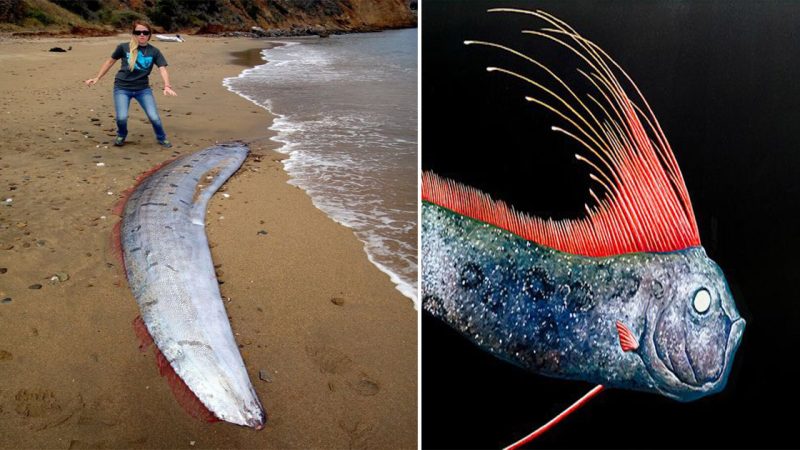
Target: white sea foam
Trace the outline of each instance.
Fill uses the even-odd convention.
[[[223,80],[226,87],[276,115],[271,128],[278,133],[272,139],[282,145],[278,150],[289,155],[283,164],[291,178],[290,183],[299,186],[309,194],[314,204],[337,222],[351,228],[364,244],[369,260],[389,277],[399,291],[417,303],[417,153],[416,34],[413,29],[390,32],[342,36],[297,42],[281,42],[282,46],[262,51],[266,64],[244,70],[239,76]]]

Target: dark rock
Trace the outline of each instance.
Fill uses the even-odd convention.
[[[42,288],[42,285],[37,283],[29,286],[29,289],[32,289],[37,290]]]
[[[62,48],[58,47],[54,47],[50,49],[49,52],[68,52]]]

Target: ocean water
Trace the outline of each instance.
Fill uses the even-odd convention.
[[[226,87],[269,111],[277,117],[270,128],[278,132],[274,140],[283,144],[278,150],[289,155],[284,164],[292,183],[306,190],[316,206],[336,221],[352,229],[362,242],[370,261],[387,274],[403,294],[417,302],[417,29],[382,32],[280,41],[283,45],[260,52],[266,63],[246,70],[238,76],[224,81]]]

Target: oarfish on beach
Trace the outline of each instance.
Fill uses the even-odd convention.
[[[690,401],[720,391],[725,385],[745,326],[720,267],[708,257],[702,245],[687,188],[671,148],[650,107],[632,80],[607,53],[562,21],[545,12],[498,8],[489,11],[532,15],[548,24],[544,29],[523,31],[573,51],[586,66],[577,69],[595,91],[581,97],[554,72],[534,58],[504,45],[482,41],[466,41],[466,45],[483,45],[518,57],[548,76],[545,82],[498,66],[487,69],[525,82],[537,93],[524,99],[544,107],[566,122],[566,128],[551,127],[576,141],[586,152],[575,157],[591,167],[591,178],[602,192],[589,191],[594,202],[583,217],[563,220],[542,219],[524,214],[480,191],[428,172],[422,178],[422,293],[424,310],[450,325],[481,348],[502,359],[542,375],[599,384],[589,395],[608,387],[654,392],[681,401]],[[636,92],[637,101],[630,99],[623,84]],[[545,431],[552,421],[518,445]]]
[[[189,390],[216,419],[261,430],[267,418],[250,380],[235,340],[220,293],[204,227],[208,201],[217,189],[241,166],[248,153],[248,148],[241,143],[216,145],[168,163],[142,179],[132,192],[124,205],[120,231],[120,240],[128,282],[140,309],[142,321],[164,359]]]

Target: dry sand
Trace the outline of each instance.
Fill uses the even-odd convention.
[[[270,114],[221,86],[222,78],[238,74],[266,42],[248,39],[191,37],[187,43],[155,43],[167,57],[172,83],[179,97],[166,97],[154,89],[165,128],[175,147],[167,151],[158,145],[139,105],[132,102],[127,145],[120,148],[111,146],[115,129],[111,92],[116,66],[92,89],[83,84],[126,36],[106,38],[0,41],[0,296],[0,447],[95,448],[147,447],[194,448],[217,447],[278,448],[414,448],[417,440],[417,315],[410,301],[398,293],[386,275],[370,264],[355,235],[317,210],[303,191],[289,185],[269,133]],[[231,196],[215,195],[209,206],[207,230],[231,322],[250,376],[269,416],[266,428],[259,432],[224,423],[209,424],[195,420],[182,410],[158,372],[152,352],[141,352],[131,324],[139,311],[109,244],[112,227],[119,218],[110,212],[123,190],[132,185],[137,174],[173,156],[189,153],[230,138],[251,141],[252,156],[222,190]],[[46,52],[53,46],[73,49],[65,53]],[[150,84],[161,87],[161,79],[154,70]],[[58,273],[67,281],[50,281]],[[262,370],[269,382],[258,379]]]

